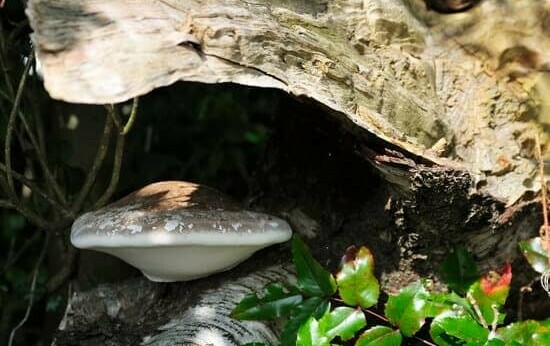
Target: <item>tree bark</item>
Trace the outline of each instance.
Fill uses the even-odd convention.
[[[550,25],[550,1],[512,0],[486,0],[464,13],[445,15],[428,10],[420,0],[294,0],[218,0],[108,1],[30,0],[28,14],[34,31],[33,41],[46,86],[52,97],[72,102],[91,103],[117,103],[180,80],[213,83],[232,82],[251,86],[277,88],[304,102],[300,120],[282,115],[257,179],[258,197],[254,206],[288,217],[298,233],[308,236],[316,254],[331,267],[345,246],[360,241],[374,247],[384,288],[397,288],[421,276],[436,276],[436,264],[454,244],[465,244],[485,269],[518,259],[517,240],[536,235],[541,223],[537,195],[541,188],[534,158],[535,138],[540,136],[545,158],[549,156]],[[304,136],[330,143],[319,146],[304,145]],[[330,160],[321,155],[335,153]],[[187,313],[178,305],[178,313]]]

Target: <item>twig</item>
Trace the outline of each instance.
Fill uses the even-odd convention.
[[[139,97],[134,97],[132,107],[129,118],[126,124],[123,128],[121,133],[122,135],[126,135],[131,129],[136,117],[139,103]]]
[[[72,302],[71,300],[73,288],[72,287],[72,282],[69,282],[67,290],[67,295],[65,311],[64,316],[68,316],[70,311],[72,310]],[[63,318],[60,322],[58,326],[58,330],[65,330],[66,328],[67,319]]]
[[[26,218],[40,228],[50,231],[59,228],[53,224],[48,222],[35,213],[21,205],[22,204],[18,201],[16,205],[15,203],[14,209],[18,211],[20,213]]]
[[[544,236],[545,246],[543,246],[547,252],[547,259],[550,266],[550,228],[549,224],[548,211],[547,188],[545,179],[544,174],[544,165],[540,141],[538,134],[535,138],[536,142],[536,149],[537,157],[539,165],[539,171],[541,182],[541,196],[542,200],[543,222]],[[541,242],[542,240],[542,233],[541,235]]]
[[[64,205],[66,205],[66,200],[60,187],[58,183],[51,172],[46,159],[45,155],[45,150],[39,145],[37,140],[35,136],[32,132],[27,122],[23,112],[19,112],[19,116],[24,128],[37,155],[38,161],[46,178],[47,182],[54,192],[59,201]]]
[[[16,209],[15,204],[14,204],[9,200],[0,200],[0,207],[11,209]]]
[[[105,105],[105,107],[107,110],[108,114],[112,119],[117,129],[119,129],[121,128],[121,124],[119,116],[118,116],[116,108],[114,104],[107,104],[109,105]]]
[[[5,160],[5,166],[2,167],[5,174],[5,184],[2,184],[15,209],[17,210],[32,222],[41,228],[46,229],[53,229],[52,225],[27,208],[20,202],[15,190],[14,176],[18,176],[18,180],[23,180],[23,176],[14,172],[12,168],[11,151],[12,139],[15,128],[15,124],[16,116],[19,115],[31,141],[34,147],[37,152],[37,156],[41,165],[49,185],[64,206],[65,200],[57,182],[53,177],[45,161],[43,153],[37,145],[36,140],[27,123],[23,113],[19,111],[19,106],[21,102],[25,85],[30,69],[34,62],[34,54],[31,52],[23,71],[8,119],[4,148]],[[36,191],[48,200],[51,204],[58,205],[51,196],[37,189]],[[59,211],[65,211],[65,215],[68,215],[67,210],[62,207]]]
[[[49,240],[49,233],[46,233],[44,242],[43,246],[36,263],[31,284],[29,296],[29,300],[25,314],[21,321],[13,328],[10,334],[8,345],[9,346],[13,345],[14,338],[17,331],[20,328],[25,324],[29,317],[31,311],[35,296],[35,292],[37,280],[38,275],[41,264],[45,256]]]
[[[5,93],[1,90],[0,91],[0,96],[6,100],[11,102],[12,100],[12,98],[10,97]]]
[[[415,335],[413,335],[413,338],[417,340],[426,345],[433,346],[437,346],[437,345],[427,340],[421,338]]]
[[[17,200],[13,178],[11,162],[11,145],[13,133],[15,125],[15,119],[18,112],[19,105],[21,101],[24,88],[28,73],[32,64],[34,60],[34,54],[31,54],[28,60],[21,77],[17,91],[10,114],[8,119],[5,142],[4,145],[4,150],[6,165],[6,177],[8,188],[8,192],[11,198]]]
[[[13,86],[10,79],[7,66],[5,64],[5,60],[7,61],[7,59],[6,59],[2,56],[0,59],[0,68],[2,69],[6,83],[6,85],[9,95],[11,96],[10,99],[13,98],[14,90],[13,91]],[[4,55],[3,54],[5,50],[5,42],[3,29],[0,25],[0,54]]]
[[[125,137],[123,134],[118,134],[117,141],[115,150],[113,166],[111,178],[108,186],[102,196],[98,199],[94,205],[93,209],[96,209],[104,205],[110,198],[114,192],[118,184],[124,149]]]
[[[23,33],[25,29],[27,29],[29,22],[28,18],[24,18],[26,19],[19,21],[12,30],[9,36],[8,37],[8,41],[12,41],[13,42],[17,36]],[[23,2],[26,3],[26,2],[27,1]]]
[[[52,293],[58,290],[74,272],[77,256],[77,251],[70,245],[69,245],[66,252],[66,256],[62,267],[60,271],[50,278],[46,284],[46,292]]]
[[[63,214],[67,217],[73,218],[74,214],[72,213],[54,199],[47,193],[40,189],[32,180],[17,172],[12,170],[13,178],[17,180],[21,183],[26,186],[31,190],[41,196],[54,207],[56,208]],[[4,164],[0,163],[0,171],[7,173],[7,168]]]
[[[112,132],[113,124],[113,120],[108,114],[105,121],[105,125],[98,149],[91,170],[86,177],[85,183],[84,183],[73,204],[72,209],[73,213],[77,213],[80,209],[85,199],[96,180],[97,175],[101,167],[108,150],[110,136]]]
[[[369,314],[385,322],[389,322],[389,320],[385,317],[371,310],[367,309],[364,309],[362,310]]]
[[[34,116],[35,128],[38,144],[40,148],[41,148],[45,148],[45,144],[46,142],[44,136],[44,129],[42,116],[40,116],[40,110],[37,108],[39,107],[35,102],[31,102],[31,103],[33,107],[33,112],[32,112]],[[42,152],[46,151],[43,149]],[[34,91],[37,92],[39,91]]]
[[[13,256],[16,241],[16,237],[15,236],[11,236],[10,239],[10,243],[8,253],[6,257],[6,263],[10,262]]]
[[[27,239],[26,241],[13,256],[9,257],[5,264],[0,272],[0,275],[4,273],[10,267],[18,261],[20,257],[24,254],[28,247],[38,239],[42,232],[36,231],[31,238]]]
[[[10,200],[0,200],[0,206],[17,210],[21,214],[30,221],[39,227],[46,230],[52,230],[57,228],[56,226],[48,222],[32,211],[24,207],[20,201],[16,198]],[[3,188],[7,183],[4,179],[0,179],[0,182]],[[0,178],[2,177],[0,174]]]
[[[59,185],[50,170],[46,161],[44,150],[39,146],[36,138],[30,128],[23,112],[19,111],[19,106],[28,74],[31,66],[33,65],[35,56],[33,51],[31,51],[20,82],[10,115],[8,123],[8,131],[6,135],[6,156],[6,165],[8,169],[8,175],[7,179],[9,189],[14,191],[12,197],[16,198],[13,185],[13,180],[10,175],[11,169],[11,142],[12,132],[15,126],[15,116],[18,115],[33,147],[36,152],[38,160],[48,183],[59,201],[64,205],[66,205],[66,201]]]
[[[30,221],[39,227],[46,230],[51,230],[56,229],[65,224],[66,222],[59,225],[52,224],[48,222],[32,211],[22,205],[20,201],[16,199],[17,200],[1,200],[0,205],[4,207],[17,210],[21,214]],[[3,188],[5,184],[4,179],[0,179],[0,184]]]
[[[536,278],[532,280],[526,285],[521,287],[519,291],[519,295],[517,307],[517,321],[519,322],[523,320],[523,311],[524,297],[526,293],[532,293],[533,291],[533,286],[538,279],[539,278]]]

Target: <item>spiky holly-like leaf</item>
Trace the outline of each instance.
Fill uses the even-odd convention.
[[[232,318],[243,320],[260,320],[273,319],[288,316],[293,307],[302,302],[302,296],[294,294],[284,289],[282,284],[278,283],[273,283],[268,285],[264,289],[264,293],[262,298],[255,294],[251,294],[244,297],[234,309],[231,314]]]
[[[474,319],[470,315],[455,311],[447,311],[434,318],[430,327],[430,334],[433,340],[439,345],[444,346],[467,345],[483,345],[488,341],[489,331],[482,326]]]
[[[360,336],[355,345],[356,346],[394,346],[402,344],[402,336],[400,332],[391,328],[383,326],[376,326],[367,330]]]
[[[318,320],[312,317],[300,328],[297,338],[297,345],[303,345],[328,346],[334,338],[339,337],[344,341],[353,338],[357,332],[363,328],[366,324],[366,320],[363,312],[359,309],[355,309],[348,307],[339,307],[327,313]]]
[[[338,287],[338,291],[340,296],[345,303],[352,306],[360,306],[364,308],[368,308],[374,305],[378,300],[380,290],[378,282],[373,272],[374,268],[374,259],[369,249],[365,247],[358,248],[354,246],[350,246],[346,251],[345,255],[343,256],[341,268],[336,275],[336,280]]]
[[[295,234],[292,241],[292,245],[293,263],[297,272],[298,286],[305,296],[316,297],[330,296],[336,292],[336,284],[333,276],[316,261],[312,256],[308,248],[302,240]]]
[[[429,292],[419,283],[408,286],[395,295],[390,295],[385,307],[385,315],[391,323],[399,328],[403,335],[409,337],[418,331],[425,322],[425,318],[427,317],[426,304],[429,297]]]

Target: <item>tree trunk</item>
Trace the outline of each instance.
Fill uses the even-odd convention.
[[[79,103],[110,103],[123,101],[180,80],[213,83],[227,82],[280,89],[301,101],[299,116],[281,115],[256,179],[257,194],[252,206],[287,217],[297,232],[307,237],[317,256],[333,269],[346,245],[362,242],[373,249],[384,289],[394,289],[426,275],[437,280],[436,266],[453,245],[463,244],[475,255],[484,270],[520,259],[516,241],[536,235],[541,223],[537,194],[541,189],[534,152],[537,135],[548,158],[550,108],[548,100],[550,57],[550,1],[512,0],[487,0],[461,14],[445,15],[427,9],[421,0],[254,0],[206,0],[118,1],[30,0],[28,12],[34,32],[33,40],[48,92],[55,98]],[[242,269],[199,282],[148,286],[148,292],[162,292],[154,306],[174,321],[194,310],[186,303],[171,305],[166,300],[202,295],[192,287],[216,286],[223,277],[238,278],[253,270],[250,264]],[[148,330],[114,330],[112,324],[101,325],[102,336],[133,337],[146,343],[156,339],[179,324],[154,321],[152,317],[109,313],[107,308],[101,319],[122,321],[126,326],[146,325]],[[71,320],[56,341],[62,345],[90,340],[90,335],[82,332],[90,325],[73,306]],[[276,249],[255,257],[262,264],[273,258]],[[522,271],[524,282],[535,274]]]

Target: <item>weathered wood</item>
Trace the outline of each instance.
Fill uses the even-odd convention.
[[[87,292],[75,292],[71,298],[54,344],[59,346],[68,345],[147,345],[151,346],[172,345],[240,345],[252,342],[260,342],[271,345],[277,342],[277,329],[274,324],[251,321],[237,321],[230,318],[229,314],[237,302],[247,294],[259,291],[269,282],[293,279],[293,274],[279,264],[271,267],[262,268],[261,272],[240,276],[236,279],[216,284],[216,280],[210,280],[211,287],[206,287],[197,281],[184,285],[149,282],[145,277],[113,285],[101,285]],[[192,305],[190,309],[181,308],[187,305]],[[74,333],[74,328],[80,332]]]
[[[532,159],[533,137],[538,132],[547,141],[540,123],[550,115],[544,93],[550,82],[541,76],[549,63],[550,40],[543,21],[550,8],[550,1],[504,1],[488,0],[464,14],[445,16],[426,11],[418,1],[276,1],[258,0],[253,2],[236,0],[180,1],[102,1],[34,0],[29,3],[29,16],[35,32],[33,40],[41,64],[46,86],[53,97],[73,102],[106,103],[122,101],[179,80],[198,81],[208,83],[232,82],[255,86],[279,88],[293,94],[313,99],[334,112],[346,116],[359,126],[407,151],[443,165],[454,165],[471,173],[478,187],[511,206],[529,190],[538,190],[535,165]]]

